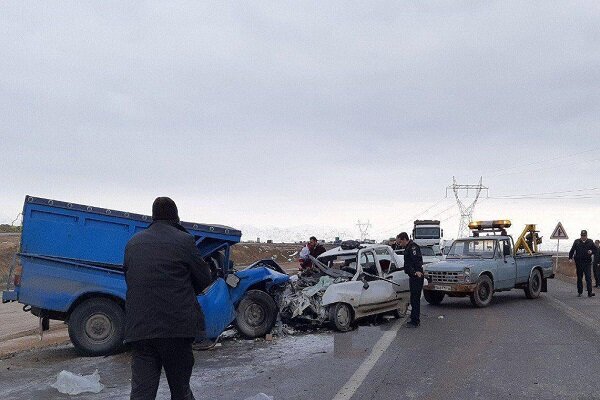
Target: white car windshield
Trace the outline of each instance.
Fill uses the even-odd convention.
[[[453,243],[448,253],[447,258],[454,258],[458,259],[469,258],[486,258],[490,259],[494,257],[496,245],[496,240],[482,239],[474,239],[470,240],[460,240]]]

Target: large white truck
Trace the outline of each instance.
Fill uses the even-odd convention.
[[[414,242],[420,246],[433,247],[436,252],[436,254],[440,252],[441,239],[443,235],[443,230],[441,229],[439,220],[415,220],[412,234]]]

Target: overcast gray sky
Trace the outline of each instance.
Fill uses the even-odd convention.
[[[492,197],[559,192],[553,199],[488,199],[476,209],[476,218],[509,217],[518,225],[536,221],[549,231],[561,219],[572,236],[583,227],[600,236],[600,100],[600,2],[544,1],[286,2],[3,2],[0,6],[0,132],[1,138],[0,223],[12,221],[21,208],[25,194],[146,213],[156,195],[169,195],[178,202],[183,219],[227,224],[252,229],[275,227],[356,234],[356,219],[371,220],[373,236],[380,238],[410,227],[409,220],[433,205],[423,216],[444,219],[450,237],[459,223],[451,199],[441,201],[454,175],[463,183],[473,183],[482,175]]]

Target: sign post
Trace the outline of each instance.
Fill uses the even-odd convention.
[[[557,241],[557,250],[556,254],[555,271],[556,272],[558,268],[558,262],[559,252],[560,240],[563,239],[568,239],[568,236],[561,222],[558,222],[558,223],[551,236],[550,235],[550,239],[556,239]]]

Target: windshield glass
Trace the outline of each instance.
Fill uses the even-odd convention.
[[[483,239],[479,240],[467,240],[455,241],[449,251],[447,258],[493,258],[496,244],[496,240]]]
[[[435,253],[433,248],[431,247],[421,247],[421,250],[422,256],[435,256]]]
[[[430,227],[432,228],[424,228],[426,227],[421,228],[417,227],[416,229],[415,227],[414,237],[417,239],[439,239],[440,237],[440,228]]]
[[[317,259],[330,268],[341,269],[348,267],[356,269],[356,254],[347,254],[341,255],[321,256]]]

